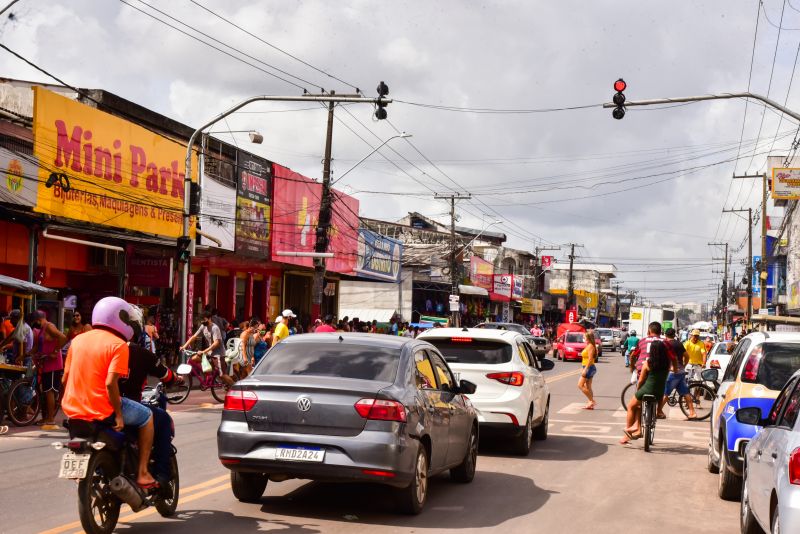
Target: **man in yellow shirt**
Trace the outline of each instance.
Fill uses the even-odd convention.
[[[683,344],[689,359],[687,364],[693,366],[692,374],[699,374],[699,371],[694,366],[704,367],[706,362],[707,351],[703,342],[699,338],[700,332],[698,329],[694,329],[691,333],[691,337]]]
[[[281,341],[290,335],[288,322],[290,318],[293,318],[297,316],[289,309],[285,309],[280,316],[276,318],[276,323],[275,330],[272,336],[272,346],[274,346]]]

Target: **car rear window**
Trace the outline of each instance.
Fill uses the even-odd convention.
[[[518,333],[525,335],[530,335],[529,331],[524,327],[520,325],[516,324],[489,323],[488,323],[486,323],[481,327],[489,329],[497,329],[510,331]]]
[[[394,381],[398,370],[401,352],[399,348],[383,348],[370,345],[338,343],[280,343],[271,349],[254,371],[254,376],[280,375],[324,376],[390,382]]]
[[[612,332],[609,330],[603,329],[600,329],[596,330],[597,334],[601,336],[612,336]]]
[[[585,341],[584,334],[580,333],[570,333],[572,334],[567,334],[565,343],[584,343]]]
[[[743,382],[758,383],[772,390],[781,390],[789,379],[800,367],[800,343],[764,343],[753,348],[745,363],[741,376]]]
[[[513,346],[502,342],[486,341],[464,338],[464,340],[456,341],[445,339],[425,339],[439,349],[448,363],[478,364],[499,364],[511,362]]]

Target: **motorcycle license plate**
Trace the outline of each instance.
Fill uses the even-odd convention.
[[[86,477],[90,454],[77,454],[70,452],[63,454],[60,467],[59,478],[74,479],[82,479]]]
[[[320,448],[300,447],[277,447],[275,451],[275,459],[283,461],[312,462],[323,462],[325,451]]]

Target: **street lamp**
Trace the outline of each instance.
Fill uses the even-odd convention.
[[[331,182],[331,186],[345,177],[344,176],[348,174],[381,148],[392,140],[398,138],[407,138],[412,137],[412,134],[402,132],[399,134],[391,137],[386,140],[370,152],[349,169],[336,179]]]
[[[225,131],[216,131],[204,132],[207,134],[216,134],[231,133],[229,134],[238,133],[248,133],[251,142],[255,144],[261,144],[264,138],[262,134],[254,130],[227,130]]]

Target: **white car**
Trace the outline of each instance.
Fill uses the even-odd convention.
[[[727,366],[731,359],[731,354],[727,352],[728,346],[732,343],[729,341],[722,341],[715,343],[706,359],[705,369],[719,369],[719,376],[724,375]]]
[[[749,443],[745,452],[744,478],[741,502],[741,532],[747,533],[763,531],[768,532],[800,532],[800,424],[798,416],[800,412],[800,372],[796,372],[778,396],[768,413],[763,413],[759,407],[740,408],[736,413],[737,421],[764,427]]]
[[[419,338],[432,344],[442,353],[453,372],[477,385],[476,392],[468,396],[477,412],[481,433],[491,434],[495,432],[513,436],[512,448],[520,455],[528,455],[533,439],[542,440],[547,439],[550,394],[541,371],[553,368],[554,364],[551,360],[538,360],[524,335],[508,330],[453,328],[437,328],[421,333]]]

